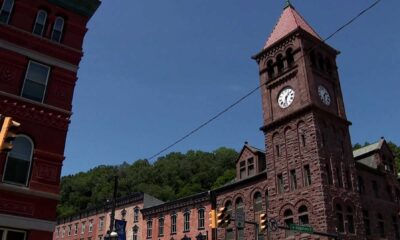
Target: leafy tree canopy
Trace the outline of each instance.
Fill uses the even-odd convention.
[[[112,197],[114,185],[114,175],[119,176],[118,191],[118,197],[128,195],[134,192],[144,192],[164,201],[168,201],[208,190],[214,187],[221,186],[230,181],[235,177],[235,161],[239,154],[235,150],[223,147],[211,152],[207,152],[190,150],[185,154],[177,152],[170,153],[165,156],[159,158],[153,164],[144,159],[137,160],[131,164],[125,162],[117,166],[98,166],[88,171],[62,177],[61,182],[61,201],[58,207],[57,212],[58,216],[62,217],[74,214],[85,209],[101,204]]]

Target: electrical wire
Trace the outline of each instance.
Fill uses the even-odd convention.
[[[181,142],[189,137],[215,120],[246,99],[263,86],[267,83],[265,81],[259,85],[237,100],[221,111],[216,114],[212,117],[177,140],[150,157],[148,159],[149,161],[153,159],[166,151]],[[335,31],[327,37],[320,42],[315,45],[306,52],[310,52],[322,43],[324,43],[331,38],[348,26],[368,11],[376,6],[376,5],[383,0],[377,0],[366,8],[360,12],[354,17],[341,26]],[[303,58],[306,54],[301,55],[295,62]]]

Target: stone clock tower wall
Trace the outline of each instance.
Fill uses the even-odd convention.
[[[335,60],[338,52],[324,43],[315,31],[296,11],[293,6],[287,5],[262,51],[254,57],[259,65],[264,123],[263,129],[265,136],[267,168],[267,182],[270,199],[270,205],[267,212],[270,217],[276,217],[282,224],[289,223],[311,225],[318,231],[334,233],[339,232],[344,234],[346,239],[359,239],[365,234],[362,224],[360,199],[357,190],[356,173],[348,127],[350,123],[346,118],[342,94]],[[274,236],[282,238],[286,236],[304,237],[302,234],[279,231]],[[289,87],[294,93],[294,99],[281,91]],[[287,101],[286,105],[280,105],[278,101]]]

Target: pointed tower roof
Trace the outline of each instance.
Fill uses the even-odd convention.
[[[322,40],[320,37],[313,29],[295,9],[289,1],[287,1],[286,5],[280,17],[278,22],[275,26],[273,31],[269,37],[263,49],[265,49],[272,45],[290,33],[298,28],[302,29],[319,39]]]

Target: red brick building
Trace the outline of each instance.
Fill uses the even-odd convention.
[[[60,175],[64,154],[65,141],[70,120],[74,87],[77,80],[77,72],[80,60],[83,55],[82,48],[83,39],[87,30],[85,26],[100,4],[99,0],[0,0],[0,113],[12,117],[21,124],[13,149],[9,154],[1,154],[0,159],[0,239],[6,240],[11,239],[19,240],[28,239],[51,239],[56,219],[56,208],[59,198]]]
[[[336,56],[340,53],[326,44],[290,3],[284,9],[282,14],[261,52],[253,57],[259,66],[264,125],[261,129],[265,135],[266,178],[259,180],[264,173],[258,172],[254,175],[242,180],[241,172],[246,173],[246,166],[255,159],[255,154],[242,154],[237,165],[240,181],[216,190],[217,207],[225,206],[232,211],[233,218],[239,212],[244,213],[247,221],[257,221],[257,215],[261,212],[267,213],[268,217],[276,219],[282,227],[294,224],[310,226],[316,231],[341,235],[343,239],[400,239],[398,223],[399,219],[400,187],[394,165],[394,157],[384,140],[353,152],[349,132],[350,123],[346,117],[344,105],[336,63]],[[255,239],[255,230],[251,224],[240,230],[232,224],[226,228],[218,230],[218,239]],[[261,236],[269,239],[328,239],[324,237],[279,229],[275,231],[270,231]]]
[[[212,231],[209,226],[209,213],[211,209],[211,205],[212,201],[210,192],[204,192],[198,194],[162,204],[150,208],[146,208],[141,211],[143,216],[144,231],[142,231],[142,239],[176,240],[188,240],[192,239],[201,240],[212,239]]]
[[[102,240],[110,228],[110,223],[112,207],[112,203],[110,202],[103,205],[82,212],[73,216],[58,219],[56,227],[53,236],[53,240],[73,240],[77,239],[94,240]],[[124,220],[126,221],[126,240],[132,240],[145,239],[141,237],[145,234],[145,224],[141,211],[145,208],[150,208],[153,206],[163,204],[163,202],[145,193],[135,193],[131,195],[117,199],[115,213],[115,219]]]
[[[288,4],[284,9],[280,18],[260,53],[253,57],[257,62],[259,69],[264,124],[261,129],[265,136],[265,151],[252,147],[246,143],[236,161],[236,179],[223,187],[207,192],[148,208],[142,209],[142,234],[140,239],[203,239],[204,234],[209,239],[241,240],[256,239],[257,229],[254,223],[258,223],[260,214],[265,212],[268,217],[276,219],[281,227],[293,224],[312,227],[316,231],[340,235],[344,239],[399,239],[400,188],[393,154],[384,139],[353,152],[349,130],[350,123],[347,119],[337,70],[336,59],[339,52],[326,44],[316,32],[299,14],[292,5]],[[208,213],[211,208],[216,209],[224,206],[233,219],[242,215],[247,222],[241,228],[234,220],[226,227],[213,230],[209,228]],[[301,233],[283,229],[258,233],[258,239],[330,239],[315,234]]]

